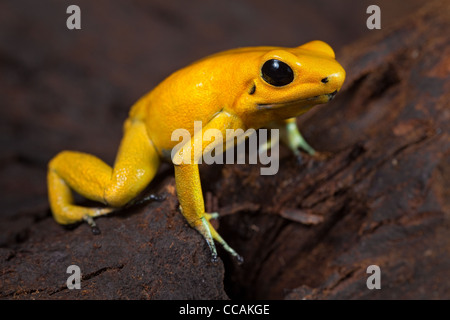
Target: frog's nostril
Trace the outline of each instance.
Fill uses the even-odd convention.
[[[326,77],[320,80],[322,81],[320,82],[324,83],[328,83],[329,81],[328,77]]]

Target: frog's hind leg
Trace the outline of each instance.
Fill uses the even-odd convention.
[[[103,207],[94,208],[79,206],[74,204],[74,199],[71,190],[67,181],[71,179],[65,174],[60,172],[59,168],[64,165],[64,161],[69,161],[73,164],[76,162],[72,160],[84,159],[82,160],[90,159],[92,164],[101,160],[92,156],[86,154],[67,152],[61,153],[50,162],[47,176],[49,200],[53,216],[58,223],[63,224],[69,224],[81,221],[87,216],[95,217],[109,213],[114,210],[111,208],[101,208]],[[91,165],[92,169],[98,172],[98,175],[94,176],[95,178],[99,178],[100,182],[103,178],[107,178],[106,174],[100,178],[103,174],[95,165]],[[83,184],[92,186],[95,184],[86,179]],[[82,178],[83,174],[76,179],[79,185]],[[97,199],[93,199],[95,197],[86,197],[102,202],[100,197]],[[101,168],[108,165],[104,163],[99,163]],[[69,165],[69,170],[75,174],[77,170],[71,171]],[[97,187],[93,187],[94,191]],[[91,189],[91,194],[94,194]],[[88,158],[93,157],[93,159]]]
[[[84,220],[91,222],[85,217],[95,217],[109,213],[116,208],[122,207],[137,196],[148,184],[155,175],[159,165],[159,156],[148,136],[143,122],[128,120],[125,126],[125,132],[113,167],[111,167],[97,157],[85,153],[70,151],[63,151],[50,161],[47,178],[48,182],[48,192],[50,205],[55,219],[58,223],[69,224]],[[107,208],[91,208],[75,205],[71,190],[75,191],[84,197],[105,204]]]

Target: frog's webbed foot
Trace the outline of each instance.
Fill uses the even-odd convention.
[[[212,220],[210,219],[215,219],[219,218],[219,214],[218,212],[214,212],[212,213],[205,213],[205,217],[207,220],[208,221]]]
[[[320,159],[320,157],[316,157],[320,154],[312,148],[304,138],[297,127],[296,118],[290,118],[279,122],[275,122],[268,124],[269,128],[275,128],[279,130],[279,137],[282,143],[288,147],[292,152],[297,159],[298,164],[303,164],[303,159],[301,150],[305,151],[309,156]],[[275,141],[270,140],[260,147],[260,152],[264,152],[268,149],[271,149],[274,144],[279,141]]]
[[[83,217],[83,221],[85,221],[91,228],[91,230],[94,235],[98,235],[102,233],[95,222],[93,217],[87,214]]]
[[[300,132],[297,126],[296,122],[288,122],[286,125],[286,136],[284,137],[287,142],[287,144],[297,158],[298,164],[302,163],[302,158],[300,150],[304,150],[311,156],[315,156],[316,152],[307,142],[303,137]]]
[[[148,203],[156,201],[157,202],[161,202],[165,200],[166,199],[166,195],[164,194],[160,195],[154,194],[150,194],[140,199],[136,199],[129,202],[124,208],[127,208],[135,205],[139,205]]]
[[[286,121],[285,130],[281,130],[281,139],[289,148],[294,154],[297,159],[297,164],[303,164],[304,153],[302,154],[301,150],[303,150],[307,153],[306,157],[310,156],[315,160],[322,161],[327,159],[332,154],[325,152],[319,152],[313,149],[307,142],[301,134],[299,130],[295,121],[291,119]]]
[[[223,248],[235,258],[239,264],[242,264],[244,261],[243,257],[241,256],[225,242],[225,240],[221,237],[208,220],[207,221],[208,225],[212,236],[214,240],[221,244]],[[217,216],[219,215],[216,212]]]
[[[156,201],[160,202],[166,199],[166,195],[159,195],[151,194],[146,196],[141,199],[136,199],[129,202],[123,207],[115,208],[111,207],[101,208],[85,208],[86,213],[83,217],[83,221],[87,223],[91,228],[92,233],[95,235],[101,234],[101,231],[94,220],[94,217],[96,217],[110,213],[117,212],[135,205],[139,205],[151,202]]]
[[[212,262],[217,262],[218,258],[217,251],[215,245],[214,240],[221,244],[223,248],[235,258],[239,264],[243,263],[244,259],[233,249],[232,249],[218,233],[211,224],[209,220],[218,218],[219,214],[216,212],[212,213],[205,213],[203,218],[201,218],[201,223],[194,224],[194,228],[203,236],[206,241],[211,252],[212,258]]]

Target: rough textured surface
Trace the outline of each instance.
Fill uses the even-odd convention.
[[[221,262],[211,263],[210,258],[204,251],[204,240],[195,233],[185,232],[187,225],[177,210],[178,204],[175,193],[174,178],[162,179],[164,187],[160,192],[168,197],[163,202],[137,206],[118,212],[107,218],[96,219],[102,234],[94,236],[86,224],[70,230],[61,227],[47,219],[34,223],[24,243],[14,249],[2,248],[0,254],[2,265],[1,281],[3,298],[20,299],[188,299],[227,299],[223,286],[223,266]],[[78,265],[82,271],[81,290],[69,290],[65,284],[70,274],[66,273],[66,268],[71,265]]]
[[[260,1],[231,1],[221,4],[192,1],[188,10],[175,2],[159,1],[77,1],[82,9],[82,31],[70,33],[65,27],[67,1],[2,1],[0,5],[0,146],[2,150],[0,157],[0,297],[6,299],[220,299],[232,298],[321,299],[363,298],[450,298],[450,191],[449,35],[449,4],[438,0],[389,30],[388,25],[403,13],[418,7],[421,1],[402,2],[382,1],[383,30],[370,32],[365,27],[367,2],[330,2],[300,3],[280,0],[275,7],[259,5]],[[280,173],[269,177],[259,176],[259,166],[233,165],[201,167],[207,209],[220,211],[219,231],[246,260],[240,267],[221,250],[222,262],[211,264],[208,249],[200,235],[189,227],[178,212],[172,168],[164,166],[146,192],[166,193],[165,202],[136,206],[97,221],[102,233],[95,237],[85,223],[69,229],[57,225],[51,218],[46,197],[45,173],[48,160],[60,150],[69,149],[92,153],[112,163],[121,134],[121,127],[131,104],[169,73],[197,58],[219,50],[240,46],[267,44],[296,45],[315,38],[332,43],[348,74],[345,87],[332,103],[315,109],[299,120],[306,138],[315,148],[329,155],[326,159],[305,158],[299,166],[286,149],[282,147]],[[380,265],[382,273],[382,289],[371,291],[366,288],[366,267],[372,264]],[[80,265],[82,272],[82,290],[68,290],[66,268],[72,264]],[[343,48],[350,40],[367,35],[367,39]]]
[[[317,109],[302,121],[305,136],[316,148],[334,154],[326,161],[309,160],[295,171],[293,159],[283,158],[284,165],[276,177],[258,177],[257,168],[228,167],[224,172],[225,177],[217,187],[221,192],[219,204],[230,200],[236,206],[242,201],[261,204],[258,208],[249,207],[223,221],[220,226],[236,236],[230,244],[240,250],[249,263],[242,270],[233,265],[226,283],[234,289],[227,292],[233,297],[251,298],[324,299],[396,299],[450,299],[450,199],[449,195],[450,167],[450,37],[441,31],[450,28],[450,3],[442,1],[429,6],[379,37],[347,47],[341,52],[343,65],[349,74],[344,90],[333,105]],[[285,208],[302,213],[312,213],[323,216],[323,222],[312,226],[291,222],[279,216]],[[382,290],[367,290],[368,265],[377,265],[381,267]],[[233,190],[243,178],[242,191]],[[247,290],[242,290],[242,283],[246,283]]]

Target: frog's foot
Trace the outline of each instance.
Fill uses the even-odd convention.
[[[102,233],[101,232],[94,220],[94,217],[99,217],[97,216],[105,215],[114,211],[116,209],[114,208],[85,208],[83,209],[87,212],[86,213],[83,217],[83,221],[85,221],[91,228],[91,230],[94,235],[98,235]]]
[[[213,237],[210,230],[209,223],[209,222],[206,217],[202,217],[201,219],[194,224],[190,225],[195,228],[203,237],[206,241],[209,248],[211,252],[212,257],[211,259],[214,264],[218,261],[218,257],[216,248],[214,242]]]
[[[93,218],[94,217],[88,216],[90,215],[85,215],[83,218],[83,219],[91,228],[91,230],[94,235],[98,235],[102,233],[96,224]]]
[[[215,212],[211,213],[205,213],[205,218],[206,218],[208,222],[212,219],[216,219],[219,218],[219,214],[218,212]]]
[[[242,256],[241,256],[225,242],[225,241],[214,228],[211,224],[207,218],[207,220],[208,226],[211,234],[214,240],[221,244],[224,249],[228,252],[236,259],[239,264],[243,263],[244,260]],[[210,217],[218,216],[218,213],[212,213],[214,214],[209,214]]]
[[[126,208],[136,205],[146,204],[147,203],[156,201],[159,202],[163,201],[166,199],[166,195],[162,195],[150,194],[140,199],[136,199],[129,202],[125,207]]]
[[[305,150],[310,156],[315,156],[316,152],[306,141],[303,137],[299,131],[297,126],[295,122],[289,122],[286,126],[286,134],[287,142],[289,147],[297,157],[300,163],[301,161],[301,156],[300,149]]]
[[[224,249],[228,252],[234,257],[235,257],[239,264],[243,263],[243,258],[233,249],[228,245],[225,241],[217,232],[214,228],[209,221],[210,219],[214,219],[218,217],[218,213],[205,213],[205,217],[201,218],[201,222],[194,225],[193,226],[205,239],[211,252],[213,262],[217,262],[218,258],[217,251],[214,242],[214,240],[221,244]]]

